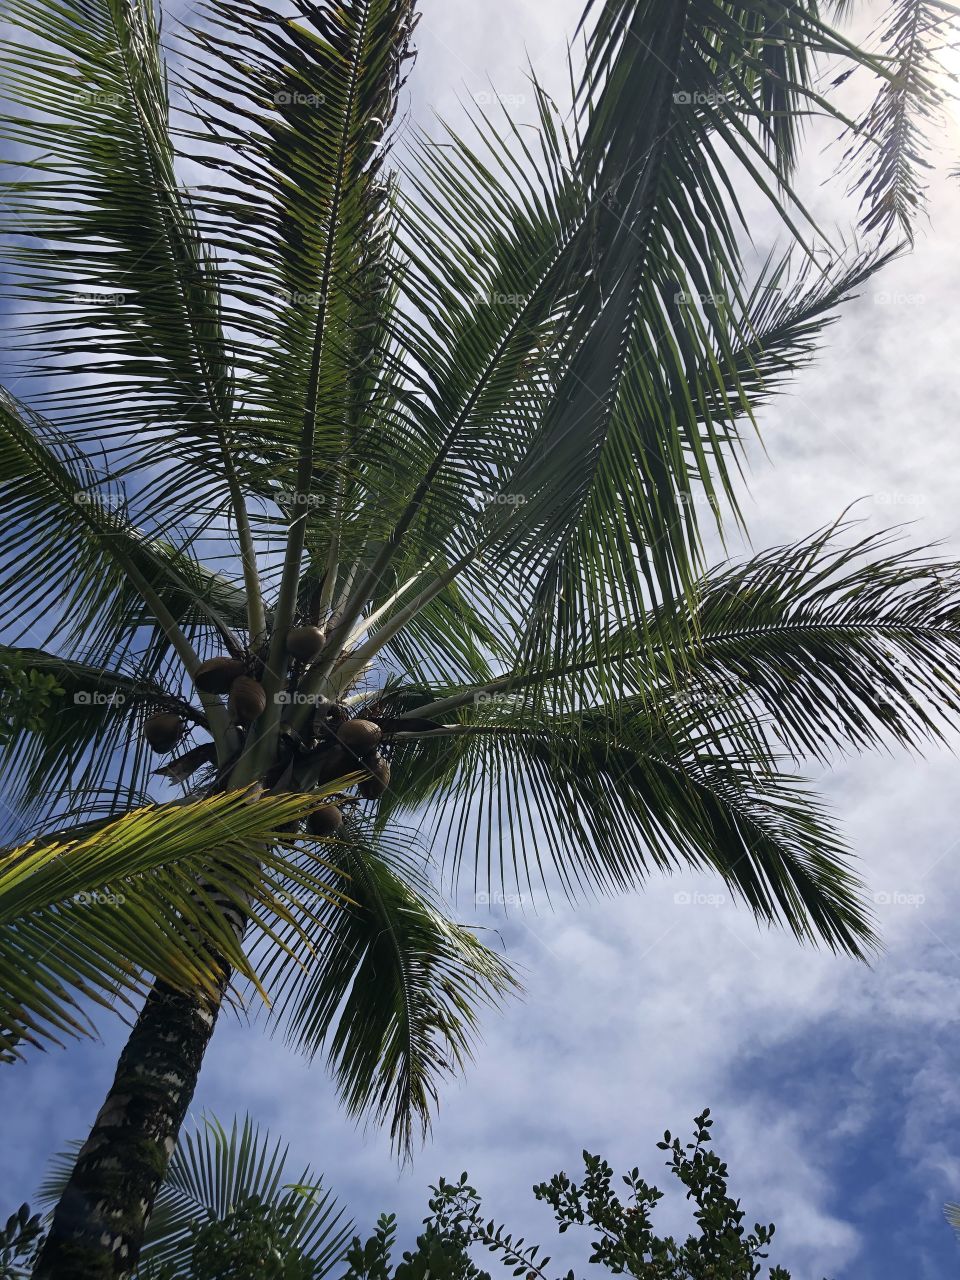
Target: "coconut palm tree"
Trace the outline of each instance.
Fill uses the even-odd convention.
[[[813,86],[817,54],[879,71],[807,2],[632,0],[586,5],[584,62],[565,112],[531,79],[532,128],[499,111],[475,112],[476,137],[405,138],[397,172],[386,166],[416,18],[414,0],[215,0],[160,40],[158,14],[145,0],[6,0],[4,136],[16,163],[3,202],[12,288],[20,303],[18,380],[0,396],[5,714],[12,847],[5,856],[0,1045],[8,1055],[86,1026],[91,1012],[149,989],[110,1091],[68,1180],[35,1274],[76,1279],[129,1275],[222,1003],[267,994],[271,1021],[310,1054],[325,1051],[347,1107],[388,1121],[401,1148],[427,1123],[443,1075],[464,1063],[481,1005],[502,998],[514,981],[502,960],[444,912],[417,849],[432,834],[452,879],[468,877],[479,894],[621,891],[676,865],[712,868],[760,919],[858,956],[872,944],[871,927],[836,830],[795,771],[796,755],[893,739],[913,746],[953,718],[958,660],[956,567],[828,532],[707,574],[703,528],[736,516],[734,487],[743,436],[761,402],[808,359],[836,310],[886,258],[878,249],[813,269],[786,255],[749,268],[740,252],[742,183],[764,192],[808,264],[816,235],[790,189],[803,113],[831,109]]]

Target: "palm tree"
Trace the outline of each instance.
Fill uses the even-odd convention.
[[[183,1135],[170,1161],[145,1236],[136,1280],[211,1280],[218,1278],[256,1276],[268,1280],[320,1280],[343,1267],[354,1227],[312,1168],[291,1168],[288,1147],[273,1139],[247,1116],[227,1129],[214,1117],[204,1116],[192,1130]],[[69,1177],[75,1150],[55,1159],[39,1193],[44,1205],[56,1204]],[[30,1221],[26,1205],[20,1213],[42,1232],[44,1222],[38,1215]]]
[[[702,524],[731,509],[742,432],[760,403],[812,355],[819,331],[886,257],[877,249],[817,272],[784,255],[750,275],[741,258],[738,182],[766,192],[808,262],[813,231],[789,189],[803,113],[830,107],[812,87],[816,54],[879,70],[805,3],[639,0],[586,6],[586,60],[566,114],[532,81],[536,129],[479,111],[476,138],[410,139],[399,176],[385,167],[416,18],[414,0],[294,0],[272,9],[248,0],[214,0],[161,49],[157,13],[145,0],[7,0],[3,83],[14,104],[3,129],[18,166],[4,195],[9,263],[24,315],[21,379],[41,380],[36,394],[0,395],[6,754],[16,843],[0,865],[5,890],[0,1045],[7,1054],[87,1026],[92,998],[111,1005],[149,989],[111,1089],[62,1195],[35,1274],[76,1279],[129,1275],[223,999],[269,994],[272,1022],[310,1054],[325,1051],[347,1106],[389,1122],[402,1149],[426,1126],[443,1075],[464,1063],[481,1004],[502,998],[514,982],[502,960],[443,912],[406,821],[415,815],[446,848],[448,871],[494,893],[621,891],[680,864],[713,868],[761,919],[859,956],[874,940],[838,835],[793,768],[796,754],[934,735],[957,710],[957,569],[862,541],[843,548],[835,532],[706,574]],[[151,772],[184,790],[156,797]]]

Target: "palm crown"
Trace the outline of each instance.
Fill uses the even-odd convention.
[[[713,868],[760,918],[859,955],[873,936],[833,824],[791,767],[800,754],[931,735],[956,711],[958,595],[956,568],[865,540],[842,546],[834,531],[707,573],[701,524],[731,510],[742,434],[757,407],[807,360],[836,310],[886,258],[881,250],[852,255],[825,272],[773,257],[751,279],[742,262],[738,185],[765,191],[804,258],[815,232],[790,190],[803,111],[831,108],[813,88],[818,53],[889,75],[829,26],[813,2],[772,8],[759,0],[628,0],[586,7],[584,63],[565,111],[532,79],[533,130],[501,111],[476,111],[472,136],[408,137],[387,164],[416,18],[414,0],[211,1],[196,22],[174,28],[167,67],[153,6],[133,0],[9,0],[11,31],[42,43],[4,46],[9,138],[21,167],[6,189],[12,278],[26,308],[19,385],[0,397],[8,721],[5,746],[19,831],[40,839],[5,856],[4,950],[24,975],[1,992],[5,1049],[83,1025],[76,989],[107,1003],[140,987],[144,973],[218,999],[227,966],[269,994],[291,1037],[312,1052],[326,1045],[348,1105],[390,1118],[402,1144],[427,1117],[440,1074],[463,1061],[479,1001],[501,997],[513,982],[503,961],[442,912],[403,821],[425,813],[457,873],[488,889],[621,890],[680,863]],[[153,805],[152,771],[185,790]],[[60,937],[80,886],[85,923]],[[150,746],[175,757],[157,771]]]

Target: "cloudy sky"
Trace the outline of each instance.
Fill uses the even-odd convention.
[[[944,750],[922,761],[898,756],[839,762],[821,781],[861,861],[884,939],[885,953],[872,969],[798,947],[789,937],[761,931],[708,878],[652,882],[643,896],[500,922],[507,950],[524,970],[526,998],[487,1022],[475,1066],[464,1084],[448,1088],[431,1142],[409,1169],[398,1171],[383,1137],[344,1121],[325,1075],[253,1030],[224,1022],[205,1067],[193,1109],[228,1118],[247,1109],[290,1142],[297,1159],[317,1166],[364,1229],[382,1209],[419,1221],[429,1181],[468,1169],[494,1215],[552,1246],[548,1216],[531,1202],[529,1186],[562,1167],[572,1172],[583,1146],[656,1179],[661,1171],[654,1143],[665,1126],[681,1132],[705,1105],[716,1114],[716,1136],[751,1219],[779,1223],[776,1256],[800,1280],[933,1280],[957,1274],[960,1250],[941,1214],[944,1201],[960,1197],[960,765]],[[937,540],[959,555],[957,405],[960,396],[960,184],[946,176],[960,157],[960,125],[953,115],[945,123],[927,225],[913,254],[889,267],[831,330],[823,357],[761,419],[766,454],[755,448],[744,506],[755,548],[803,536],[854,504],[867,529],[913,521],[905,536],[917,542]],[[573,29],[581,0],[424,0],[410,117],[428,124],[432,109],[455,116],[459,97],[495,90],[522,100],[526,55],[560,87],[566,37]],[[0,1211],[31,1192],[48,1154],[85,1131],[108,1085],[120,1039],[119,1029],[108,1028],[104,1043],[50,1055],[3,1073],[2,1109],[5,1158],[0,1187]],[[819,217],[849,227],[849,210],[830,176],[838,154],[812,137],[805,186]],[[775,232],[759,203],[750,222],[760,248]],[[684,1222],[682,1206],[669,1203],[662,1221],[678,1230]],[[473,902],[459,902],[464,919],[478,918]]]

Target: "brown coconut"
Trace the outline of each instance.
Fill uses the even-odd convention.
[[[358,770],[358,765],[354,758],[338,746],[325,751],[317,757],[317,771],[314,779],[317,785],[322,785],[336,780]]]
[[[234,680],[230,688],[230,708],[236,720],[242,724],[250,724],[265,712],[267,703],[265,690],[261,684],[250,677],[241,676]]]
[[[375,751],[382,740],[383,735],[381,729],[373,722],[359,718],[346,721],[335,730],[339,742],[348,751],[360,756],[365,756]]]
[[[187,722],[182,716],[172,713],[158,713],[149,717],[144,724],[144,736],[152,749],[161,754],[172,752],[186,732]]]
[[[343,816],[338,806],[332,803],[324,805],[310,814],[307,819],[307,829],[311,835],[323,838],[333,835],[343,825]]]
[[[286,646],[290,655],[297,660],[304,663],[308,663],[314,660],[320,653],[325,643],[326,634],[324,629],[316,626],[303,626],[289,630],[287,637]]]
[[[200,664],[194,676],[194,683],[200,692],[218,695],[227,694],[236,679],[244,675],[245,667],[241,660],[224,657],[217,657]]]
[[[391,770],[388,761],[381,756],[376,755],[364,761],[364,767],[371,776],[359,784],[358,791],[361,797],[371,800],[381,797],[386,791],[389,785],[391,777]]]

